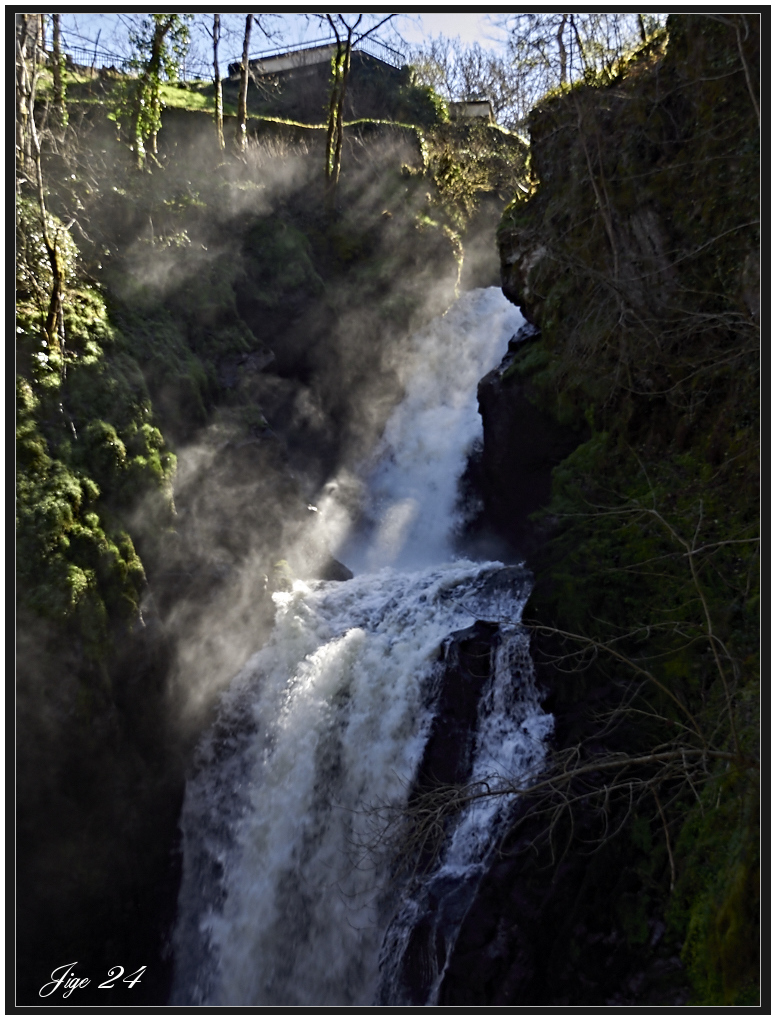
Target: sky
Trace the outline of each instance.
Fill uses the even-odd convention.
[[[492,15],[482,13],[442,12],[442,11],[400,15],[394,23],[406,48],[412,48],[435,36],[459,37],[465,43],[479,42],[483,47],[498,50],[503,46],[504,33],[491,23]],[[115,12],[104,14],[83,11],[78,13],[62,13],[61,18],[65,49],[80,46],[92,53],[96,42],[98,50],[121,56],[129,53],[129,31],[134,14]],[[267,49],[292,46],[329,35],[321,25],[312,23],[301,14],[272,15],[267,24],[277,35],[276,41],[268,41],[254,28],[252,38],[251,57]],[[220,49],[223,74],[227,63],[240,58],[244,14],[222,14],[224,36]],[[200,29],[193,33],[194,51],[203,70],[210,59],[209,43],[204,32]],[[390,44],[390,32],[380,36]],[[97,66],[105,62],[98,55]]]
[[[424,40],[441,34],[450,37],[460,37],[461,41],[467,44],[478,42],[485,48],[499,50],[503,48],[505,33],[490,22],[494,15],[485,13],[441,12],[434,12],[403,16],[402,33],[407,42],[413,45],[419,45]]]

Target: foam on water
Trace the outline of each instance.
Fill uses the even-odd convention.
[[[176,970],[172,1005],[273,1007],[355,1007],[402,998],[399,963],[413,918],[428,907],[430,893],[392,878],[390,854],[381,853],[380,822],[388,808],[402,809],[417,771],[433,719],[440,672],[439,651],[447,636],[485,618],[501,623],[501,641],[481,698],[472,778],[494,774],[518,776],[538,766],[551,719],[541,711],[519,618],[530,589],[529,578],[505,584],[502,564],[455,560],[449,551],[458,482],[469,448],[481,431],[476,404],[476,381],[498,361],[523,318],[495,288],[472,292],[415,338],[407,364],[406,397],[393,415],[367,475],[369,524],[349,546],[358,574],[348,582],[296,582],[291,593],[276,593],[277,621],[270,642],[246,664],[223,699],[218,721],[200,745],[195,776],[188,782],[182,819],[184,868],[174,943]],[[480,802],[461,818],[429,881],[474,889],[503,813],[503,797]],[[443,976],[446,955],[428,993],[430,1005]]]

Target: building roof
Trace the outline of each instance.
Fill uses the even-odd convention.
[[[322,63],[328,63],[336,51],[337,41],[333,38],[314,41],[292,49],[284,48],[265,51],[254,57],[249,57],[249,65],[252,72],[257,75],[267,75]],[[365,54],[372,58],[395,68],[401,67],[406,62],[403,54],[384,43],[369,38],[356,43],[352,52]],[[229,77],[239,74],[240,62],[229,64]]]

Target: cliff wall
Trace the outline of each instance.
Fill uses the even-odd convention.
[[[531,113],[530,183],[506,210],[499,231],[503,288],[539,333],[517,345],[510,363],[480,385],[485,432],[484,500],[492,527],[527,555],[538,581],[525,613],[548,706],[556,715],[552,795],[525,803],[463,930],[439,1000],[446,1005],[553,1006],[744,1005],[758,1002],[758,894],[759,670],[758,665],[759,17],[746,14],[671,14],[666,34],[654,38],[608,79],[581,83],[547,98]],[[516,484],[514,466],[531,460],[531,448],[540,464],[542,509],[537,513]]]

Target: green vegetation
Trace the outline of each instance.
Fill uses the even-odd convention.
[[[170,483],[175,461],[151,420],[150,400],[143,375],[125,342],[109,322],[101,294],[77,281],[76,248],[68,232],[60,245],[66,267],[63,317],[66,344],[53,349],[44,330],[51,275],[33,207],[25,199],[19,203],[17,225],[17,354],[22,371],[17,380],[17,520],[20,602],[63,628],[75,624],[91,658],[104,657],[111,625],[132,623],[136,619],[145,576],[131,537],[131,517],[139,501],[147,498],[171,510]],[[53,226],[61,232],[63,225],[51,217]]]
[[[357,154],[341,181],[343,208],[334,223],[325,213],[315,145],[299,138],[292,125],[268,118],[241,162],[225,161],[203,112],[213,104],[208,85],[184,87],[162,78],[173,73],[174,52],[158,15],[140,49],[154,94],[150,120],[139,125],[142,145],[166,121],[150,171],[139,176],[115,127],[136,109],[142,79],[64,74],[70,126],[55,145],[49,143],[47,111],[53,92],[48,70],[36,66],[42,151],[41,170],[49,238],[56,250],[61,284],[56,322],[51,323],[52,270],[36,196],[21,182],[17,221],[18,478],[19,604],[55,626],[63,641],[80,642],[86,669],[107,667],[112,649],[140,620],[140,602],[154,592],[154,573],[188,576],[199,553],[183,539],[171,496],[176,450],[195,441],[245,443],[278,433],[278,397],[289,376],[310,387],[309,401],[338,422],[337,444],[368,442],[349,403],[348,386],[376,381],[384,347],[444,307],[454,296],[469,222],[482,198],[500,201],[512,173],[510,139],[460,130],[427,128],[366,120],[348,126],[345,144]],[[440,112],[428,89],[416,87],[406,73],[393,91],[404,115],[432,122]],[[337,348],[337,321],[357,308],[364,344],[346,357]],[[267,573],[278,557],[284,510],[273,505],[264,514]],[[248,555],[253,537],[237,544],[231,536],[208,550],[206,561]],[[469,167],[461,184],[450,169],[456,146]],[[278,185],[276,168],[283,161],[294,170],[287,184]],[[285,441],[261,453],[270,459],[286,456]],[[437,169],[440,145],[448,150],[446,174]],[[288,484],[288,496],[304,507],[296,482]],[[278,194],[268,204],[263,193],[268,184]],[[270,476],[287,469],[263,464]]]
[[[536,401],[563,421],[590,424],[593,437],[555,470],[552,502],[542,519],[552,534],[526,616],[538,622],[537,646],[550,668],[556,706],[567,707],[605,688],[606,714],[569,735],[584,742],[582,763],[601,761],[602,748],[622,756],[617,784],[588,794],[603,813],[617,820],[635,795],[643,859],[663,862],[654,892],[682,949],[697,1006],[754,1005],[758,994],[759,581],[759,278],[759,112],[748,84],[760,65],[756,16],[677,16],[613,77],[574,86],[548,99],[531,113],[531,186],[507,207],[499,233],[508,289],[542,331],[540,341],[525,345],[510,370],[512,381],[529,380]]]
[[[515,193],[526,176],[527,147],[520,138],[485,122],[462,122],[441,124],[425,132],[422,138],[424,161],[424,172],[430,175],[436,187],[433,205],[442,212],[451,228],[463,231],[484,196],[490,194],[506,195]]]
[[[139,31],[130,37],[137,52],[134,61],[138,77],[121,80],[119,87],[120,96],[116,111],[117,122],[127,126],[131,147],[135,154],[136,166],[140,169],[144,166],[146,158],[146,142],[150,139],[150,153],[155,156],[157,149],[157,136],[161,126],[162,97],[161,92],[163,80],[176,81],[179,62],[187,48],[189,40],[189,23],[193,16],[168,13],[155,13],[145,18]]]
[[[543,332],[521,350],[503,384],[528,382],[538,404],[593,435],[555,471],[552,501],[539,522],[550,534],[528,611],[557,714],[568,714],[567,743],[599,771],[571,777],[575,763],[561,759],[570,798],[611,827],[582,826],[592,845],[621,825],[594,861],[558,944],[575,962],[584,951],[571,929],[586,911],[619,932],[632,953],[648,955],[656,915],[667,922],[664,954],[680,949],[698,1006],[747,1006],[757,1001],[759,668],[758,653],[759,183],[758,36],[753,15],[676,16],[627,62],[549,96],[531,115],[531,160],[521,139],[490,125],[449,123],[439,97],[406,71],[387,86],[377,69],[363,87],[386,92],[390,115],[346,121],[337,216],[324,207],[324,91],[311,119],[294,112],[293,97],[253,94],[248,149],[241,160],[224,157],[206,113],[213,110],[212,85],[175,86],[149,58],[146,80],[63,75],[68,109],[55,145],[44,131],[54,84],[44,70],[24,97],[39,115],[43,149],[40,193],[21,180],[17,208],[17,570],[22,642],[27,649],[20,738],[28,846],[39,847],[44,827],[61,870],[75,856],[89,862],[89,835],[127,815],[121,831],[136,850],[141,812],[127,775],[145,788],[139,803],[158,807],[168,746],[164,723],[176,639],[213,615],[240,565],[285,585],[284,536],[304,511],[307,493],[344,451],[366,450],[400,385],[385,365],[391,344],[451,303],[469,245],[511,195],[499,233],[507,289]],[[113,885],[114,861],[79,876],[60,905],[61,930],[82,893]],[[115,133],[117,104],[138,160],[158,132],[157,156],[140,175]],[[222,623],[227,642],[255,626],[264,609],[258,589],[249,592],[250,613]],[[196,451],[176,489],[189,504],[177,514],[172,495],[176,456]],[[156,637],[139,636],[141,601],[154,616]],[[133,893],[133,848],[116,887]],[[52,316],[55,283],[45,233],[53,245],[61,293]],[[198,650],[201,671],[232,668]],[[593,703],[600,717],[582,720],[568,710]],[[65,802],[68,816],[49,826],[49,806]],[[186,659],[186,681],[195,686],[197,664]],[[40,877],[31,863],[24,896]],[[71,769],[82,787],[69,793]]]
[[[215,112],[215,99],[211,82],[188,82],[184,83],[162,83],[160,90],[160,99],[163,109],[169,107],[197,111]],[[236,108],[230,104],[225,104],[224,113],[228,115],[236,115]]]

